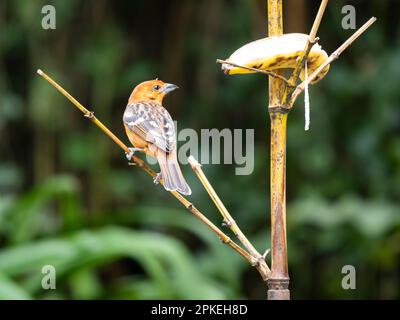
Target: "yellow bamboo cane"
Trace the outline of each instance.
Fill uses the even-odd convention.
[[[288,288],[289,281],[287,256],[286,233],[286,184],[285,180],[286,176],[286,135],[287,111],[282,105],[282,96],[285,90],[285,83],[278,78],[269,77],[269,105],[268,109],[271,121],[270,160],[270,195],[271,217],[271,273],[268,282],[268,299],[273,300],[286,300],[290,299],[290,292]],[[283,23],[282,0],[268,0],[268,36],[283,35]]]

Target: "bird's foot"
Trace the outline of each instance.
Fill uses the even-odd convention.
[[[162,177],[162,175],[160,171],[154,178],[153,181],[155,184],[159,184]]]
[[[126,158],[129,160],[127,161],[131,161],[136,151],[142,151],[145,149],[139,148],[128,148],[130,152],[128,153],[129,152],[125,152],[126,156]]]

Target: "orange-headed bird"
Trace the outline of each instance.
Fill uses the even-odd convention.
[[[128,137],[134,148],[130,148],[131,152],[126,158],[131,159],[135,151],[142,151],[151,156],[157,158],[161,171],[156,177],[155,182],[162,178],[166,190],[171,191],[176,191],[186,195],[190,195],[191,191],[182,174],[177,160],[175,128],[174,123],[169,113],[162,105],[163,98],[170,92],[178,88],[178,86],[158,80],[150,80],[142,83],[136,86],[129,97],[128,103],[123,116],[123,121]]]

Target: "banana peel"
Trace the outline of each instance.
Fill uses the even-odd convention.
[[[269,71],[288,68],[295,69],[297,60],[303,52],[309,37],[307,34],[295,33],[291,33],[278,36],[269,37],[254,41],[243,46],[234,52],[226,61],[239,65]],[[319,44],[315,44],[310,51],[307,62],[308,75],[310,75],[323,63],[328,59],[327,53],[323,50]],[[224,63],[221,68],[227,75],[255,73],[253,71],[234,66]],[[326,75],[329,70],[329,64],[322,71],[311,83],[313,84],[318,82]],[[300,74],[300,78],[303,82],[305,78],[305,72],[303,68]]]

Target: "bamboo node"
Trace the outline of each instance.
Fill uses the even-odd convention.
[[[260,264],[262,260],[264,260],[262,256],[258,256],[260,257],[253,257],[252,262],[251,260],[251,265],[254,267],[258,267]]]
[[[95,116],[93,111],[89,111],[88,113],[84,114],[84,118],[85,117],[89,119],[93,119]]]
[[[320,39],[321,38],[317,37],[313,40],[309,42],[313,45],[317,43]]]
[[[231,240],[229,237],[223,238],[219,237],[219,238],[221,241],[222,242],[225,244],[229,243]]]
[[[340,54],[337,52],[336,52],[332,53],[331,57],[332,55],[332,60],[337,60],[339,58]]]
[[[273,113],[288,114],[290,112],[290,108],[282,106],[273,106],[268,108],[269,112],[269,113]]]
[[[224,219],[222,223],[222,226],[226,227],[230,227],[229,228],[233,226],[234,225],[236,225],[236,221],[232,219],[228,220],[229,219]]]
[[[186,206],[187,209],[192,210],[193,209],[193,205],[194,204],[190,203]]]
[[[279,278],[275,279],[273,278],[269,278],[268,281],[268,286],[270,290],[287,290],[289,287],[289,278]]]

